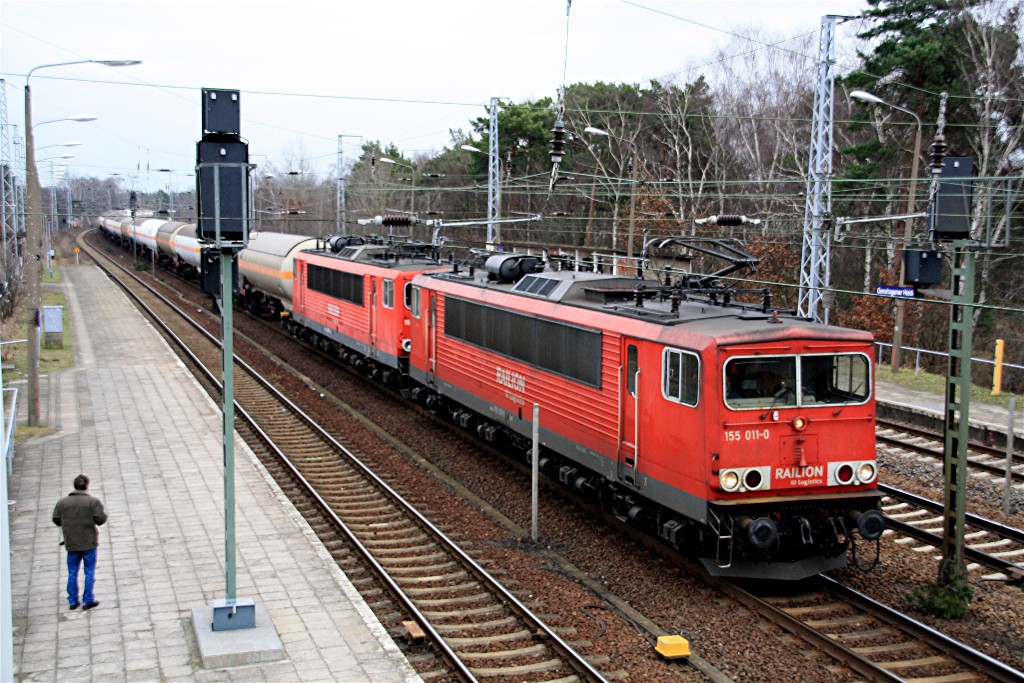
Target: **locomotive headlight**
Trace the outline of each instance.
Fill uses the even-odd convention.
[[[727,491],[735,491],[739,485],[740,481],[739,474],[733,470],[726,470],[721,473],[720,480],[722,488]]]
[[[859,465],[857,472],[858,479],[863,483],[870,483],[875,479],[877,472],[876,465],[872,462],[864,462]]]
[[[797,417],[792,420],[791,424],[793,428],[797,431],[802,431],[806,428],[807,424],[806,418],[802,417]]]

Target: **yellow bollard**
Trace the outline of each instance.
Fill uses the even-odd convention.
[[[996,396],[1001,395],[1002,372],[1002,368],[1004,352],[1004,340],[998,338],[995,343],[994,361],[993,384],[991,395]]]

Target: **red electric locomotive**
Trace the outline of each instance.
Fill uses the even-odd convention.
[[[291,315],[284,318],[285,325],[292,333],[305,338],[323,350],[337,355],[386,383],[397,386],[407,373],[410,346],[410,294],[412,277],[421,273],[441,268],[435,248],[426,244],[400,243],[377,244],[358,237],[332,237],[318,244],[316,248],[294,253],[294,286],[292,290]]]
[[[487,439],[529,449],[534,403],[540,406],[541,469],[566,485],[597,500],[606,509],[678,547],[695,549],[712,574],[742,577],[797,579],[842,566],[855,535],[876,541],[885,527],[876,486],[872,345],[870,333],[824,325],[770,311],[767,301],[761,306],[734,303],[729,292],[707,289],[709,279],[665,283],[591,272],[543,271],[537,257],[513,254],[488,256],[483,268],[419,275],[413,280],[410,373],[416,397]]]

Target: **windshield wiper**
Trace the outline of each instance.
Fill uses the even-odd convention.
[[[846,400],[833,412],[833,417],[838,417],[845,407],[856,397],[858,397],[858,393],[864,385],[864,381],[862,381],[853,391],[848,393]]]
[[[781,388],[774,396],[772,402],[765,413],[760,416],[760,420],[764,421],[772,411],[780,398],[792,390],[791,388],[786,385],[786,381],[782,380],[780,384]]]

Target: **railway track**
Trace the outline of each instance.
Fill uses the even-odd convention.
[[[1002,581],[1024,584],[1024,531],[980,516],[966,513],[965,555],[968,562],[967,571],[983,580]],[[943,530],[942,504],[891,486],[878,485],[887,496],[883,501],[883,511],[886,516],[888,529],[886,535],[899,534],[895,542],[902,545],[916,544],[911,548],[914,552],[929,553],[943,545]],[[983,575],[986,571],[995,573]]]
[[[937,460],[941,463],[944,458],[944,445],[943,436],[927,430],[877,418],[876,438],[878,442]],[[1006,451],[973,442],[969,444],[968,467],[978,473],[999,478],[1005,477]],[[1018,485],[1024,484],[1024,455],[1014,452],[1011,470],[1011,481]]]
[[[920,623],[825,576],[820,576],[818,589],[792,596],[742,599],[747,605],[775,621],[801,639],[819,647],[871,681],[915,681],[934,683],[949,683],[963,681],[1003,681],[1020,683],[1024,678],[1021,673]]]
[[[236,428],[264,461],[289,478],[282,488],[301,497],[296,506],[303,512],[315,510],[319,520],[313,524],[322,533],[329,526],[331,536],[323,541],[334,551],[343,542],[357,554],[407,617],[410,632],[432,642],[434,657],[414,659],[420,672],[433,678],[453,677],[462,680],[514,676],[517,681],[603,681],[605,676],[522,601],[341,444],[243,362],[235,358]],[[83,240],[78,242],[186,355],[212,395],[219,396],[221,353],[218,340],[176,306]]]

